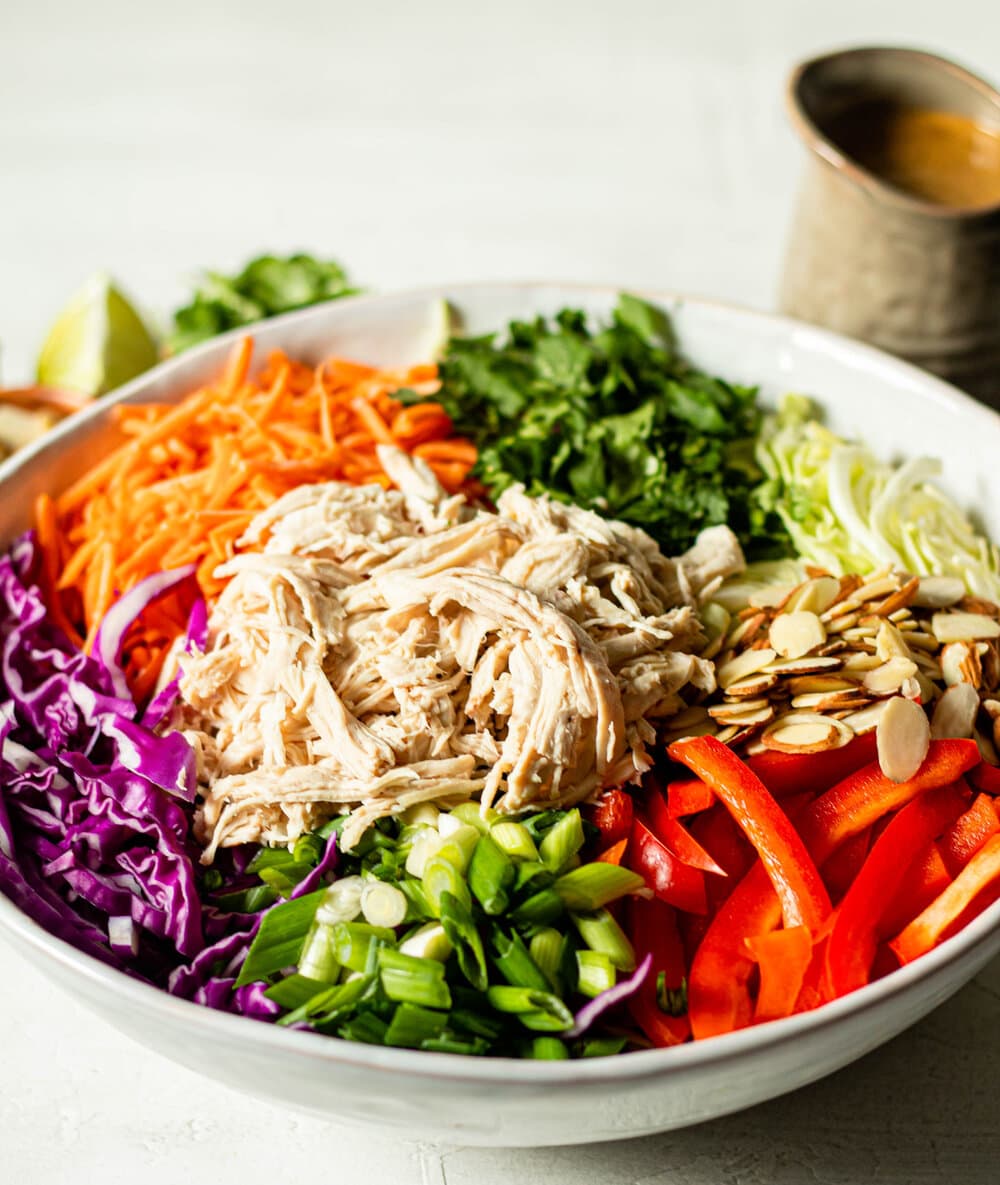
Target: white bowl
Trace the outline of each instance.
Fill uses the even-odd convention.
[[[959,989],[1000,951],[1000,903],[930,954],[877,982],[810,1013],[674,1049],[572,1063],[491,1060],[372,1047],[270,1026],[184,1002],[118,973],[52,937],[0,895],[0,932],[40,970],[138,1042],[234,1087],[320,1115],[369,1123],[418,1140],[501,1146],[535,1146],[617,1139],[688,1125],[760,1102],[829,1074],[898,1034]],[[862,437],[884,455],[925,453],[942,458],[948,490],[979,515],[985,528],[1000,537],[1000,417],[929,375],[857,343],[780,318],[661,293],[646,294],[671,310],[683,349],[694,362],[732,379],[760,384],[766,399],[793,390],[819,396],[835,429]],[[270,321],[255,331],[259,353],[278,346],[311,362],[335,352],[382,364],[402,364],[426,356],[430,302],[443,296],[460,312],[466,332],[487,333],[508,322],[572,305],[602,316],[614,304],[614,290],[546,285],[482,285],[345,300]],[[218,371],[235,335],[227,335],[156,369],[64,425],[38,445],[0,467],[0,541],[28,525],[35,494],[60,491],[91,463],[107,434],[109,407],[118,402],[173,400]]]

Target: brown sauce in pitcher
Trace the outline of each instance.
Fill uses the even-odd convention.
[[[988,207],[1000,202],[1000,126],[987,127],[959,114],[877,99],[854,104],[828,120],[825,132],[838,148],[873,175],[910,196],[946,207]]]

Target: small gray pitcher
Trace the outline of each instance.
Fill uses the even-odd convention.
[[[846,154],[834,138],[846,105],[866,101],[885,102],[958,114],[987,127],[1000,126],[1000,93],[963,68],[929,53],[899,48],[861,48],[832,53],[804,63],[792,73],[787,91],[791,121],[811,154],[788,247],[780,299],[782,312],[870,343],[940,375],[993,406],[1000,407],[1000,203],[966,206],[941,204],[917,198],[889,184]]]

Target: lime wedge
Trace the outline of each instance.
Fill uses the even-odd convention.
[[[157,345],[137,312],[106,275],[98,274],[91,278],[58,317],[41,350],[37,369],[38,381],[44,385],[71,389],[90,396],[100,395],[121,385],[154,365],[158,359]]]

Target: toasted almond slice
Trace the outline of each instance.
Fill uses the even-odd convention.
[[[859,685],[856,679],[845,678],[842,674],[830,675],[821,673],[788,678],[786,686],[792,695],[799,695],[817,693],[827,694],[847,690],[856,690]]]
[[[716,673],[719,686],[726,689],[732,684],[758,672],[767,667],[777,656],[773,649],[767,649],[744,651],[719,666]]]
[[[717,735],[718,727],[715,722],[706,717],[703,722],[690,725],[680,729],[667,732],[663,735],[663,744],[668,745],[680,740],[696,737]]]
[[[882,772],[894,782],[901,783],[909,780],[921,766],[927,754],[931,737],[930,727],[926,714],[918,704],[901,696],[897,696],[889,700],[876,728],[876,738],[878,758]]]
[[[818,615],[826,611],[840,596],[840,581],[827,573],[808,580],[794,589],[783,607],[784,612],[808,611]]]
[[[737,620],[726,634],[726,646],[735,649],[741,648],[756,632],[760,625],[766,621],[766,616],[762,614],[756,614],[752,617],[741,621]]]
[[[724,638],[719,636],[708,643],[700,652],[699,656],[706,660],[713,660],[717,658],[722,649]]]
[[[799,610],[780,614],[771,623],[768,636],[771,647],[782,657],[792,659],[799,658],[822,646],[826,639],[826,632],[817,615],[811,611]]]
[[[765,672],[780,675],[801,675],[837,669],[841,664],[840,658],[836,656],[826,656],[809,655],[797,658],[780,659],[776,658],[764,668]]]
[[[729,684],[725,688],[727,697],[740,699],[744,697],[753,697],[764,694],[776,685],[779,679],[776,675],[759,672]]]
[[[894,657],[866,674],[863,683],[864,688],[876,695],[896,694],[903,682],[917,673],[917,666],[912,660],[899,657]]]
[[[875,653],[855,652],[846,656],[842,661],[844,671],[857,672],[868,672],[883,665]]]
[[[908,620],[912,620],[912,615],[909,608],[902,608],[890,614],[885,615],[887,619],[896,624],[898,624]]]
[[[935,636],[923,629],[919,629],[906,633],[906,640],[907,644],[911,649],[916,648],[931,652],[936,652],[939,648],[940,644]]]
[[[723,715],[737,715],[743,713],[751,713],[761,708],[769,706],[770,702],[767,698],[757,698],[731,701],[727,699],[721,703],[710,705],[706,710],[709,716],[717,719],[719,712]]]
[[[797,710],[816,710],[820,712],[858,709],[871,702],[871,696],[865,694],[856,688],[832,692],[807,693],[795,696],[790,700],[790,706]]]
[[[864,604],[853,596],[849,596],[836,602],[820,615],[825,625],[843,616],[858,612]]]
[[[904,687],[913,682],[917,687],[917,695],[909,698],[918,698],[925,707],[933,703],[941,693],[937,683],[928,678],[922,671],[919,670],[912,680],[908,680],[904,683]]]
[[[979,695],[969,683],[961,683],[949,688],[941,697],[935,707],[931,721],[931,739],[968,738],[972,735],[979,706]]]
[[[993,699],[987,699],[982,701],[982,707],[986,715],[991,721],[995,721],[1000,718],[1000,701]]]
[[[909,607],[918,590],[919,580],[914,577],[909,580],[874,607],[873,612],[881,617],[889,617]]]
[[[817,692],[811,692],[793,696],[790,702],[791,708],[797,710],[811,710],[816,708],[823,700],[827,699],[829,693]]]
[[[924,608],[941,609],[957,604],[965,594],[964,582],[958,578],[946,576],[927,576],[920,578],[917,591],[913,601],[913,605]]]
[[[899,694],[906,698],[922,703],[921,686],[915,675],[904,680],[899,689]]]
[[[769,586],[757,590],[748,596],[748,606],[757,610],[782,608],[790,596],[794,591],[794,587],[784,586]]]
[[[919,623],[909,615],[904,619],[900,619],[893,622],[895,626],[901,633],[905,633],[909,631],[914,631],[919,629]]]
[[[859,620],[859,614],[855,611],[844,614],[824,623],[826,625],[827,633],[831,635],[842,635],[856,626]]]
[[[852,596],[861,603],[881,601],[899,589],[901,584],[896,577],[888,574],[889,569],[883,569],[878,573],[873,574],[871,579],[856,590]]]
[[[738,734],[740,730],[739,726],[729,726],[722,729],[716,734],[716,738],[722,743],[727,744]]]
[[[971,595],[965,595],[959,603],[958,608],[968,612],[980,614],[1000,620],[1000,606],[995,602]]]
[[[993,638],[1000,637],[1000,622],[984,614],[957,611],[935,613],[932,618],[931,627],[934,636],[942,643]]]
[[[742,745],[751,739],[757,736],[763,726],[763,723],[759,723],[740,728],[738,732],[732,737],[728,743],[733,747]]]
[[[825,568],[813,565],[806,564],[804,567],[805,575],[811,579],[816,579],[826,577],[831,577],[831,573]]]
[[[775,710],[770,705],[766,705],[753,711],[726,713],[724,704],[710,710],[717,722],[725,726],[734,726],[743,729],[753,726],[760,726],[773,720],[775,716]]]
[[[780,717],[768,725],[761,736],[761,741],[767,748],[782,752],[796,753],[817,752],[841,746],[854,736],[851,729],[842,722],[810,712],[792,712]]]
[[[818,649],[816,653],[817,657],[826,657],[832,655],[838,654],[847,649],[847,644],[841,639],[833,638],[835,639],[828,640],[826,644]]]
[[[985,648],[980,655],[980,659],[982,670],[982,689],[991,692],[1000,687],[1000,653],[996,643],[985,643]]]
[[[767,751],[766,746],[757,737],[748,743],[745,750],[747,756],[755,756]]]
[[[890,700],[882,700],[844,717],[844,723],[850,726],[856,735],[863,735],[872,731],[877,727],[878,722]]]
[[[949,643],[942,648],[939,658],[942,677],[946,685],[950,687],[962,682],[974,682],[966,677],[966,672],[970,670],[975,658],[975,650],[970,643],[962,641]]]
[[[849,647],[859,643],[871,642],[874,647],[877,634],[877,627],[873,625],[871,626],[860,626],[844,630],[839,636],[847,643]]]
[[[997,751],[1000,746],[1000,730],[994,725],[993,738],[987,736],[977,728],[973,734],[973,738],[976,742],[982,760],[994,766],[1000,765],[1000,756]]]
[[[902,657],[912,660],[911,654],[902,634],[894,625],[887,621],[881,621],[876,638],[876,653],[884,662],[893,657]]]

